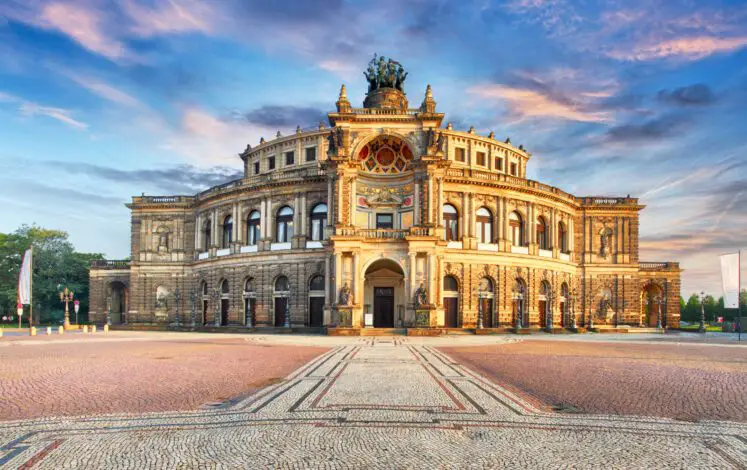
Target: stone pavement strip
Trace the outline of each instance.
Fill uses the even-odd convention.
[[[285,380],[247,397],[237,398],[200,411],[13,421],[0,423],[0,467],[5,468],[321,468],[560,468],[747,468],[747,425],[733,422],[684,422],[667,419],[555,413],[471,372],[431,346],[413,343],[406,338],[361,338],[352,343],[336,347],[292,373]]]

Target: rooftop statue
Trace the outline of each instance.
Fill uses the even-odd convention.
[[[383,56],[377,57],[376,53],[369,63],[367,70],[363,73],[369,84],[368,93],[383,88],[392,88],[404,92],[404,83],[408,74],[400,63],[389,58],[388,60]]]

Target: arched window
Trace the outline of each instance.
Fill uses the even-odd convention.
[[[481,243],[492,243],[493,239],[493,220],[491,212],[487,208],[483,207],[476,211],[476,229],[478,241]]]
[[[254,293],[253,279],[251,278],[247,278],[244,285],[244,293],[251,294],[249,293]]]
[[[327,214],[328,209],[326,204],[322,203],[319,203],[312,208],[310,219],[311,241],[318,241],[326,239],[326,234],[324,228],[326,224]]]
[[[536,231],[536,236],[539,249],[545,250],[549,249],[548,239],[548,235],[546,223],[544,217],[540,216],[537,220]]]
[[[224,279],[221,284],[221,293],[224,294],[229,294],[229,290],[230,290],[228,281]]]
[[[452,276],[445,276],[443,282],[443,288],[445,292],[457,292],[458,290],[458,283],[456,279]]]
[[[229,215],[224,219],[222,227],[223,234],[222,241],[222,248],[229,248],[232,241],[233,222],[233,218]]]
[[[325,289],[324,280],[324,276],[318,275],[315,276],[311,278],[309,290],[312,291],[324,291]]]
[[[452,276],[444,276],[443,281],[444,326],[447,328],[457,328],[459,323],[458,319],[459,315],[459,302],[458,281]]]
[[[559,248],[562,253],[568,253],[568,236],[565,224],[562,222],[558,222],[558,242]]]
[[[458,213],[455,207],[449,204],[443,205],[443,224],[445,228],[445,239],[448,241],[454,241],[458,240],[459,236],[459,230]]]
[[[484,277],[479,280],[478,287],[478,313],[481,317],[483,326],[490,328],[494,327],[494,293],[492,280],[486,277]]]
[[[212,234],[212,229],[211,231],[212,223],[209,217],[205,223],[203,228],[204,238],[204,243],[203,247],[204,251],[208,251],[210,249],[212,242],[211,238]]]
[[[260,212],[254,209],[249,215],[247,219],[247,239],[248,245],[252,246],[256,245],[260,237]]]
[[[208,287],[206,282],[204,281],[202,281],[201,286],[201,291],[203,296],[208,296]]]
[[[274,289],[276,293],[279,292],[287,292],[290,290],[288,278],[285,276],[281,276],[276,279]]]
[[[289,206],[285,206],[278,210],[276,220],[276,241],[279,243],[283,243],[290,242],[293,236],[293,211]]]
[[[521,215],[515,211],[510,213],[509,219],[509,223],[511,239],[512,246],[524,246],[524,224]]]

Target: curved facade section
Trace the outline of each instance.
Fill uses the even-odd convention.
[[[250,146],[239,155],[244,164],[244,178],[190,196],[139,196],[128,205],[132,213],[131,262],[96,263],[91,270],[91,317],[114,323],[164,323],[188,326],[311,327],[568,328],[618,326],[676,326],[678,322],[680,269],[676,263],[640,263],[638,256],[638,219],[643,206],[631,197],[578,197],[525,177],[531,153],[506,141],[442,126],[443,114],[439,114],[429,86],[420,108],[409,108],[401,90],[381,89],[370,92],[364,108],[352,108],[343,88],[327,124]]]

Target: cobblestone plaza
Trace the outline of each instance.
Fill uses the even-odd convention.
[[[353,338],[256,336],[252,340],[271,348],[279,345],[322,346],[323,352],[284,378],[260,390],[204,404],[199,410],[142,414],[116,414],[14,421],[0,423],[0,466],[11,468],[230,468],[242,467],[313,468],[492,468],[497,467],[534,468],[744,468],[747,464],[747,425],[736,421],[676,420],[658,417],[558,412],[547,403],[464,366],[463,362],[443,352],[442,347],[461,346],[460,352],[490,348],[497,351],[537,340],[500,337],[419,338],[399,337],[369,337]],[[705,345],[734,360],[727,374],[741,381],[745,375],[743,347]],[[21,341],[0,349],[3,356],[16,349],[57,347],[52,343],[20,345]],[[666,352],[689,347],[683,343],[645,341]],[[589,347],[623,346],[636,347],[636,341],[624,340],[599,343],[587,341]],[[178,342],[203,341],[198,334],[185,334],[168,340]],[[574,340],[553,340],[559,348],[580,349]],[[109,341],[137,341],[126,337]],[[714,400],[721,399],[717,391],[712,390]]]

